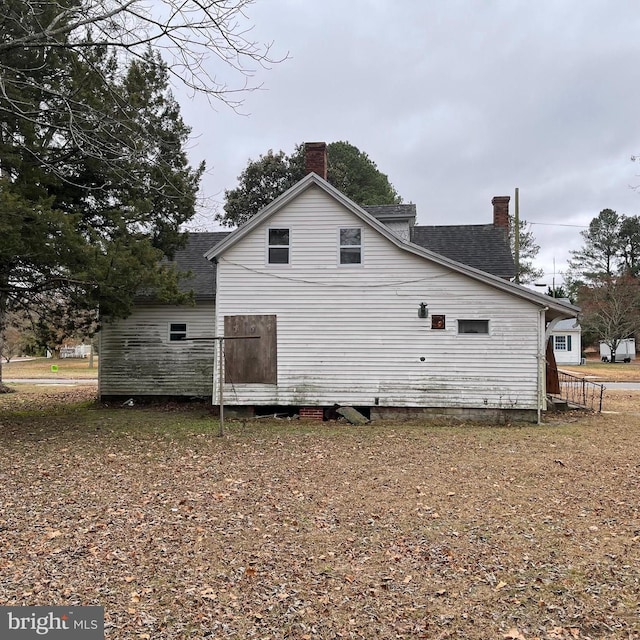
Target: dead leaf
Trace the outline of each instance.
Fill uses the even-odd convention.
[[[46,539],[50,540],[54,539],[63,535],[61,531],[57,530],[53,531],[50,531],[45,535]]]
[[[525,636],[516,628],[510,628],[504,636],[504,640],[526,640]]]

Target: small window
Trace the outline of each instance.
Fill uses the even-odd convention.
[[[458,320],[458,334],[489,334],[489,320],[471,320],[465,319],[463,320]]]
[[[571,336],[565,335],[558,335],[554,337],[554,349],[557,351],[571,351]]]
[[[359,228],[340,228],[340,264],[361,264],[362,260],[362,230]]]
[[[289,264],[290,234],[289,229],[283,228],[270,228],[268,231],[268,264]]]
[[[186,340],[187,336],[187,327],[186,323],[171,323],[169,327],[169,341],[181,341]]]

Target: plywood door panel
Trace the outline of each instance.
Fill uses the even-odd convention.
[[[277,346],[276,315],[238,315],[224,317],[224,338],[243,337],[251,337],[247,339],[224,340],[225,356],[225,382],[230,384],[251,383],[277,384]]]

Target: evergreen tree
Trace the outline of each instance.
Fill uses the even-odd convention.
[[[569,262],[569,270],[566,278],[574,292],[579,286],[593,284],[612,277],[617,273],[621,262],[622,241],[621,236],[621,226],[624,218],[611,209],[603,209],[599,215],[590,222],[588,229],[580,232],[585,244],[580,250],[571,251],[572,257]]]
[[[375,162],[364,152],[347,142],[340,141],[329,144],[327,148],[327,178],[330,183],[356,203],[360,205],[375,205],[398,204],[403,200],[389,181],[388,176],[379,171]]]
[[[567,291],[563,285],[559,285],[554,287],[548,286],[546,294],[550,297],[561,299],[570,299],[569,295]],[[570,300],[572,303],[573,305],[573,300]]]
[[[254,216],[264,207],[305,176],[304,145],[297,145],[291,156],[286,156],[282,150],[276,153],[270,150],[256,161],[251,160],[238,178],[239,184],[237,188],[225,191],[224,213],[216,215],[216,219],[224,225],[230,227],[239,226]],[[366,153],[347,142],[335,142],[327,145],[327,180],[344,194],[360,205],[396,204],[403,201],[385,175],[380,172],[375,164]]]
[[[7,310],[28,309],[52,324],[63,318],[76,325],[95,323],[97,307],[104,317],[124,317],[129,313],[135,293],[152,289],[161,300],[184,301],[186,297],[179,292],[177,274],[160,262],[184,241],[179,227],[194,215],[195,197],[203,167],[189,168],[184,148],[189,132],[180,116],[179,109],[168,88],[168,72],[158,55],[148,50],[125,68],[106,48],[88,44],[79,51],[62,47],[12,49],[1,56],[11,56],[15,67],[22,70],[9,85],[11,96],[0,95],[0,111],[8,116],[0,122],[0,336],[4,329]],[[0,22],[0,31],[15,28],[13,22]],[[11,108],[20,103],[22,112],[14,114]]]
[[[282,150],[276,153],[270,149],[265,155],[261,155],[257,161],[250,160],[247,166],[238,177],[239,186],[235,189],[225,191],[224,214],[217,214],[216,219],[224,225],[229,227],[240,226],[296,183],[304,174],[304,168],[296,166],[296,158],[287,157]]]
[[[515,282],[521,284],[528,284],[533,283],[543,276],[543,270],[534,267],[533,262],[541,247],[536,243],[530,224],[520,218],[519,223],[519,262],[515,279]],[[509,235],[511,251],[515,258],[515,216],[509,216]]]
[[[640,276],[640,216],[636,216],[627,217],[623,216],[620,228],[620,252],[624,271],[626,274],[636,278]]]

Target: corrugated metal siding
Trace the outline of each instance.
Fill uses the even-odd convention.
[[[363,226],[363,266],[338,266],[338,228],[363,224],[319,189],[310,189],[225,253],[218,264],[217,327],[221,331],[225,314],[277,314],[278,385],[225,384],[225,396],[229,404],[330,405],[334,403],[393,406],[537,408],[538,332],[538,309],[526,302],[399,249],[372,229]],[[291,228],[291,265],[274,267],[265,265],[265,236],[268,226]],[[490,319],[490,335],[458,335],[456,319]],[[446,330],[431,330],[431,314],[446,315]],[[429,319],[418,319],[419,302],[428,303]]]
[[[113,323],[105,323],[100,335],[99,392],[101,396],[115,395],[182,396],[211,396],[215,346],[213,342],[203,341],[169,341],[169,324],[187,322],[187,338],[210,337],[214,336],[214,304],[202,304],[194,307],[154,306],[138,307],[130,317]]]

